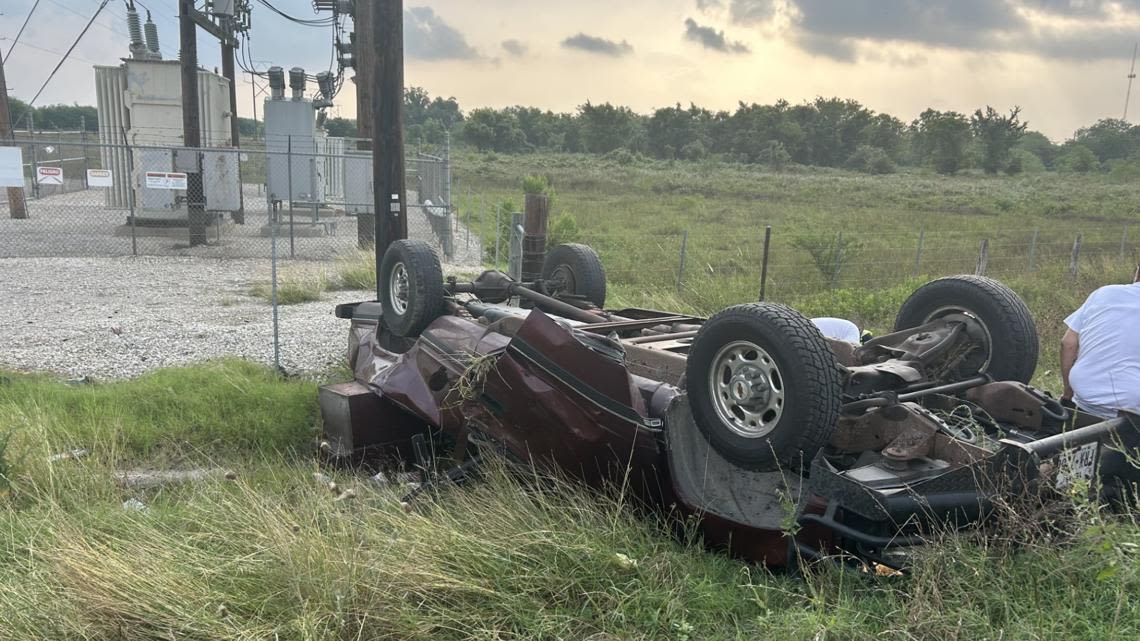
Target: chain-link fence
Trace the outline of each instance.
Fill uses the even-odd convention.
[[[270,258],[277,240],[281,257],[310,260],[326,260],[367,248],[371,243],[374,207],[371,152],[357,150],[356,140],[339,138],[263,140],[244,145],[241,149],[191,148],[97,143],[75,136],[12,141],[23,157],[26,219],[12,220],[6,190],[0,190],[0,256],[75,256],[188,255],[227,258]],[[437,247],[446,263],[477,264],[479,251],[470,256],[457,249],[456,237],[465,234],[450,205],[450,163],[446,148],[437,153],[418,152],[407,158],[407,211],[409,237],[423,239]],[[201,184],[201,202],[196,202],[196,183]]]

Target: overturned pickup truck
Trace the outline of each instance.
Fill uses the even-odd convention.
[[[466,283],[443,277],[437,257],[427,244],[407,240],[394,243],[383,257],[379,275],[381,300],[338,306],[337,315],[350,320],[349,359],[356,381],[322,387],[323,451],[336,458],[352,459],[367,453],[398,458],[435,479],[464,479],[492,451],[520,463],[556,469],[593,486],[622,479],[649,504],[699,519],[706,541],[748,559],[779,566],[792,559],[841,553],[894,567],[894,556],[935,527],[966,527],[987,521],[997,502],[1023,495],[1046,496],[1067,485],[1124,492],[1136,473],[1121,454],[1140,447],[1140,417],[1125,414],[1108,422],[1082,415],[1027,384],[1037,366],[1038,338],[1031,314],[1017,294],[990,278],[959,276],[932,281],[914,292],[899,311],[894,332],[859,344],[825,338],[813,322],[786,306],[759,302],[729,307],[708,319],[647,309],[606,309],[605,271],[595,252],[583,245],[561,245],[548,252],[540,276],[523,283],[491,270]]]

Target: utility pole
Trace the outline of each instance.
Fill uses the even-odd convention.
[[[371,81],[372,95],[374,208],[376,217],[376,261],[378,270],[385,250],[394,240],[407,238],[407,224],[405,200],[404,146],[403,133],[404,72],[403,57],[403,0],[376,0],[373,13],[372,30],[375,60]]]
[[[190,149],[190,153],[197,154],[201,146],[199,106],[196,24],[193,18],[195,11],[193,0],[179,0],[180,52],[182,101],[183,105],[183,146]],[[189,224],[189,245],[194,246],[206,244],[206,213],[204,209],[204,192],[200,167],[197,172],[188,174],[187,191],[187,205]]]
[[[232,147],[236,148],[240,147],[240,128],[237,107],[237,90],[234,63],[235,48],[231,40],[223,40],[221,43],[222,75],[229,81],[230,89],[231,141]],[[229,19],[223,22],[224,28],[228,28]]]
[[[372,81],[375,62],[375,34],[373,30],[373,14],[377,0],[356,0],[353,19],[355,31],[351,34],[353,67],[355,71],[354,80],[356,85],[357,125],[357,134],[360,139],[358,150],[371,150],[373,128],[371,119],[373,90]]]
[[[355,0],[353,17],[354,30],[351,35],[352,49],[351,55],[354,72],[353,82],[356,88],[356,118],[358,143],[356,148],[361,151],[372,150],[372,71],[374,67],[373,43],[374,39],[372,20],[375,0]],[[371,213],[358,213],[357,221],[358,248],[363,249],[374,248],[376,244],[376,223],[378,210]]]
[[[8,95],[3,61],[0,59],[0,139],[7,139],[11,141],[15,139],[11,126]],[[11,219],[28,219],[24,190],[22,187],[8,187],[7,192],[8,205]]]
[[[1126,121],[1129,107],[1130,97],[1133,81],[1136,77],[1135,69],[1137,53],[1137,48],[1140,47],[1140,44],[1134,44],[1134,48],[1130,70],[1130,71],[1127,77],[1128,81],[1128,85],[1122,120]]]

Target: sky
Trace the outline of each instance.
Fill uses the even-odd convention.
[[[518,104],[568,112],[587,101],[625,104],[642,113],[677,103],[731,110],[740,102],[809,101],[818,96],[852,98],[909,122],[927,107],[968,113],[987,104],[1003,111],[1018,105],[1029,126],[1060,142],[1099,118],[1122,117],[1134,44],[1140,37],[1140,0],[623,0],[405,0],[406,84],[424,87],[431,95],[455,96],[465,111],[482,106],[501,107]],[[100,0],[42,0],[6,64],[9,93],[26,101],[34,95],[97,6]],[[115,64],[128,53],[124,0],[112,0],[36,103],[95,103],[92,64]],[[297,26],[254,2],[249,56],[256,68],[302,66],[312,73],[329,69],[333,29]],[[135,0],[151,10],[166,58],[178,57],[177,0]],[[6,53],[35,0],[4,0],[0,5],[0,50]],[[198,31],[199,63],[209,69],[221,65],[217,46],[206,33]],[[276,7],[299,18],[316,18],[310,0],[270,0]],[[353,83],[346,81],[331,115],[355,117]],[[239,114],[251,118],[255,104],[248,74],[239,83]],[[1139,96],[1132,111],[1140,119]]]

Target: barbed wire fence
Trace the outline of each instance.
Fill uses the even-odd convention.
[[[371,156],[352,139],[319,139],[311,148],[285,141],[249,141],[240,149],[187,149],[157,145],[97,144],[82,132],[62,132],[11,143],[21,149],[28,218],[10,219],[6,191],[0,188],[0,257],[192,256],[253,261],[256,271],[234,266],[247,278],[267,281],[278,303],[277,286],[296,269],[335,270],[337,260],[371,261],[370,231],[373,202]],[[1125,223],[1094,222],[1048,226],[1005,226],[1004,222],[958,230],[919,227],[845,228],[839,218],[831,231],[768,223],[758,212],[749,223],[728,230],[695,221],[689,228],[640,229],[636,241],[582,225],[570,234],[550,240],[582,242],[598,249],[617,295],[705,313],[736,303],[761,299],[792,303],[854,291],[873,292],[946,275],[966,273],[1078,286],[1085,274],[1129,276],[1137,261],[1137,231]],[[450,150],[445,146],[415,149],[406,157],[409,235],[433,244],[449,272],[473,274],[484,268],[508,270],[520,245],[512,212],[490,195],[469,190],[454,195]],[[205,243],[191,245],[186,222],[186,163],[201,176],[204,188]],[[266,342],[280,364],[281,339],[275,324],[274,337]]]

